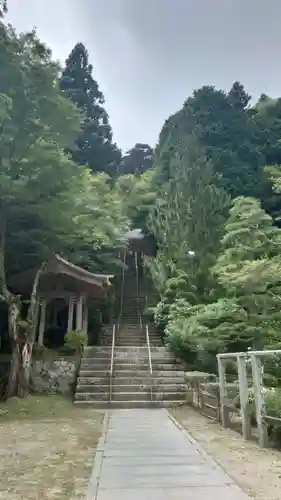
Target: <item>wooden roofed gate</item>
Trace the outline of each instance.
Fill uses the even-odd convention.
[[[41,272],[36,296],[35,331],[38,332],[38,345],[44,346],[44,335],[47,329],[51,326],[57,327],[58,315],[62,303],[68,307],[67,327],[65,333],[75,330],[88,332],[88,307],[89,299],[94,298],[103,298],[114,276],[105,274],[98,274],[92,273],[67,261],[59,255],[54,255],[46,264]],[[30,290],[36,271],[32,270],[13,277],[11,284],[19,291],[24,294]]]
[[[104,297],[111,282],[112,275],[94,274],[71,263],[58,255],[54,255],[46,262],[42,263],[39,269],[27,271],[12,277],[8,282],[9,290],[6,286],[4,299],[8,307],[8,315],[9,333],[12,349],[10,373],[7,391],[7,396],[17,395],[22,396],[29,392],[30,374],[33,346],[36,341],[38,332],[38,343],[43,346],[48,316],[48,307],[54,299],[61,299],[66,303],[68,310],[66,332],[74,330],[88,332],[88,299]],[[27,317],[24,321],[21,315],[23,303],[21,297],[30,297]],[[74,317],[76,320],[74,325]]]

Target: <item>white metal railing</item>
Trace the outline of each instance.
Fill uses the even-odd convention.
[[[148,325],[146,325],[146,340],[148,352],[149,369],[150,381],[150,395],[151,401],[153,401],[152,382],[152,377],[153,371],[152,367],[151,350],[150,344],[149,333]]]
[[[114,323],[113,327],[112,336],[112,343],[111,356],[110,375],[110,381],[109,398],[110,403],[112,399],[112,395],[113,377],[114,357],[115,347],[116,327],[116,326]]]
[[[124,253],[123,262],[122,277],[121,292],[120,307],[119,316],[120,322],[122,319],[123,309],[124,291],[125,272],[125,268],[126,258],[127,252]]]
[[[140,307],[139,290],[139,272],[138,259],[138,255],[136,251],[135,254],[135,263],[136,279],[136,283],[137,301],[137,313],[138,321],[140,328],[140,332],[144,331],[143,330],[143,327],[141,311]]]

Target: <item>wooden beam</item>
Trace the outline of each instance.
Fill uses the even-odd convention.
[[[242,424],[242,430],[243,436],[245,440],[249,440],[251,436],[251,429],[250,416],[248,410],[248,383],[246,362],[245,355],[238,355],[237,358],[238,369],[239,391],[241,412]]]
[[[258,355],[251,353],[252,371],[254,387],[255,402],[256,418],[257,423],[259,432],[259,442],[261,447],[263,448],[267,447],[268,443],[268,439],[267,428],[265,417],[265,407],[263,389],[263,374],[261,361]]]

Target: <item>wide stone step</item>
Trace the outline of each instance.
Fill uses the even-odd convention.
[[[108,362],[111,358],[111,351],[109,356],[109,353],[102,353],[96,354],[88,353],[87,355],[83,356],[82,361],[85,360],[96,360],[99,362]]]
[[[180,406],[184,404],[183,400],[160,401],[113,401],[109,402],[101,401],[88,401],[74,401],[74,405],[78,407],[87,408],[91,408],[99,410],[110,409],[127,409],[150,408],[155,408],[176,406]]]
[[[128,392],[135,393],[139,392],[150,393],[151,387],[154,394],[159,393],[159,394],[168,393],[178,393],[186,395],[186,387],[182,384],[167,384],[167,383],[156,386],[153,383],[152,386],[144,381],[142,384],[132,384],[134,383],[126,384],[119,384],[114,381],[113,386],[113,393],[123,393]]]
[[[99,356],[103,357],[110,356],[111,350],[111,348],[106,346],[101,346],[97,349],[96,347],[89,347],[84,349],[83,357],[85,358],[90,357],[99,357]]]
[[[75,396],[75,400],[78,401],[108,401],[109,397],[109,391],[105,392],[76,392]]]
[[[101,367],[106,366],[110,366],[110,359],[89,358],[88,358],[84,358],[83,360],[82,358],[81,366],[87,365],[90,364],[95,364],[98,368]]]
[[[129,378],[132,377],[138,377],[146,376],[149,374],[149,370],[145,367],[143,369],[140,367],[136,368],[138,369],[131,368],[123,369],[114,368],[114,374],[116,377],[121,376]]]
[[[117,370],[124,370],[122,369],[129,370],[136,370],[141,369],[141,370],[145,369],[148,370],[149,368],[149,366],[147,360],[146,361],[138,362],[137,363],[133,361],[119,361],[119,360],[114,362],[114,369]]]
[[[110,362],[105,364],[96,363],[95,361],[90,361],[92,362],[83,362],[81,365],[81,369],[84,370],[100,370],[106,372],[110,370]]]
[[[89,377],[96,378],[100,377],[102,380],[102,378],[106,379],[105,378],[110,376],[110,372],[109,369],[106,373],[104,370],[88,369],[81,368],[80,372],[79,373],[79,377]]]
[[[124,347],[136,347],[140,345],[142,343],[139,341],[120,341],[119,344],[119,346]]]
[[[140,392],[114,392],[114,390],[113,389],[112,400],[115,401],[149,401],[150,399],[150,392],[148,391]]]
[[[115,374],[114,379],[114,384],[119,385],[140,385],[149,383],[148,378],[150,381],[150,376],[148,372],[141,376],[126,377]],[[175,384],[180,387],[184,382],[183,376],[157,377],[153,375],[152,379],[155,386],[158,386],[170,384]]]
[[[156,371],[163,371],[167,370],[172,371],[181,371],[181,367],[180,367],[172,362],[170,363],[164,362],[166,363],[159,363],[152,360],[152,366],[153,372]]]
[[[102,392],[103,393],[109,393],[110,388],[109,384],[85,384],[79,381],[78,385],[77,383],[76,394],[81,393],[98,393]]]
[[[77,380],[77,387],[80,383],[80,385],[103,385],[108,385],[110,381],[110,376],[102,376],[94,377],[90,375],[88,376],[81,376],[81,374],[79,374],[79,376]]]
[[[153,376],[156,377],[160,378],[163,377],[181,377],[184,381],[184,371],[176,369],[177,370],[169,370],[171,369],[163,370],[155,370],[157,369],[153,370]]]

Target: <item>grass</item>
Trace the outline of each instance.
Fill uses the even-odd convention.
[[[0,402],[0,424],[4,421],[10,421],[17,420],[15,421],[26,420],[42,420],[79,417],[83,414],[84,411],[74,407],[70,399],[65,398],[54,395],[31,395],[25,399],[17,398],[12,398],[4,402]]]
[[[0,491],[0,500],[49,500],[78,500],[84,498],[91,472],[95,451],[102,429],[103,413],[88,409],[75,408],[70,401],[57,396],[31,396],[23,400],[14,398],[4,403],[0,403],[0,468],[1,472]]]

